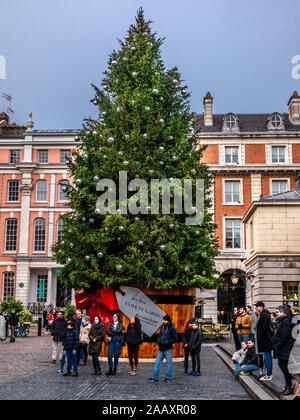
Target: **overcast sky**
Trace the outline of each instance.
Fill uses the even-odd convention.
[[[300,94],[300,81],[292,78],[292,57],[300,54],[300,0],[110,0],[0,0],[0,55],[6,59],[6,80],[0,79],[0,93],[5,92],[13,96],[14,122],[26,123],[28,111],[32,111],[36,129],[57,128],[81,128],[82,119],[90,115],[95,116],[95,109],[89,101],[93,94],[90,83],[100,84],[103,72],[106,68],[109,54],[118,47],[117,38],[123,38],[139,7],[144,7],[146,18],[153,21],[152,28],[161,37],[166,37],[162,52],[162,56],[168,68],[177,66],[192,93],[191,102],[192,112],[203,113],[203,97],[209,89],[214,98],[213,112],[218,113],[229,112],[246,113],[286,111],[288,99],[296,88]],[[6,103],[0,98],[0,111],[5,111]]]

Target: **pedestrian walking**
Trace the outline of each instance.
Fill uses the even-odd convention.
[[[239,315],[236,320],[236,324],[235,326],[238,336],[240,343],[246,340],[247,342],[250,338],[250,337],[252,326],[252,319],[246,312],[246,307],[241,307],[239,310]]]
[[[247,341],[243,341],[241,344],[241,349],[237,351],[232,355],[232,359],[235,364],[243,365],[242,364],[242,363],[245,357],[248,346],[248,345]]]
[[[67,322],[64,317],[64,312],[60,311],[57,318],[53,321],[51,328],[51,336],[53,337],[52,350],[52,363],[55,364],[58,356],[60,361],[61,361],[63,356],[63,342],[66,334],[67,328]]]
[[[236,328],[236,321],[239,315],[239,308],[237,307],[235,307],[233,311],[233,312],[230,323],[231,325],[231,329],[233,336],[235,344],[236,351],[240,350],[241,348],[241,343],[238,336]]]
[[[278,365],[282,372],[284,376],[285,380],[285,386],[280,394],[285,396],[293,394],[293,390],[292,388],[293,382],[293,378],[288,369],[288,365],[289,357],[293,347],[292,330],[291,318],[288,316],[288,312],[286,306],[279,306],[276,311],[277,315],[275,319],[276,323],[276,328],[274,333],[273,340],[274,358],[278,360]]]
[[[143,341],[143,335],[139,318],[137,316],[133,316],[127,329],[125,336],[125,340],[127,344],[130,368],[129,374],[132,376],[136,375],[137,371],[138,363],[138,357],[139,347]]]
[[[77,358],[76,353],[78,345],[78,335],[76,330],[74,330],[74,322],[72,321],[68,321],[67,324],[67,329],[64,340],[63,344],[64,346],[64,352],[66,352],[67,362],[67,371],[63,373],[63,376],[70,376],[71,374],[72,368],[73,366],[73,371],[72,376],[78,376]]]
[[[257,316],[254,310],[253,312],[251,306],[247,306],[246,309],[246,313],[251,317],[252,321],[252,325],[251,329],[250,338],[254,340],[255,342],[255,335],[257,319]]]
[[[99,355],[101,351],[103,342],[105,335],[105,329],[104,325],[101,320],[97,315],[94,319],[94,324],[90,327],[88,336],[89,342],[89,354],[92,355],[92,359],[93,363],[94,371],[91,375],[101,375],[101,368],[99,360]]]
[[[192,318],[187,322],[186,327],[183,335],[183,339],[184,359],[184,374],[188,374],[188,362],[190,353],[190,349],[189,344],[192,332],[193,326],[193,325],[196,320],[195,318]]]
[[[242,375],[242,376],[249,375],[251,371],[255,371],[259,369],[258,362],[258,356],[256,353],[255,344],[253,340],[249,339],[248,341],[247,339],[247,350],[244,358],[242,362],[242,364],[237,364],[236,367],[235,372],[235,376]]]
[[[294,399],[300,399],[300,328],[298,328],[298,335],[291,352],[289,357],[288,368],[289,373],[293,376],[295,382],[294,395]]]
[[[2,310],[0,313],[0,342],[3,343],[6,341],[6,320],[4,316]]]
[[[11,313],[8,318],[8,323],[10,327],[10,342],[15,342],[15,330],[18,325],[18,317],[14,308],[13,310],[12,308]]]
[[[269,381],[273,379],[272,373],[273,371],[273,362],[271,353],[273,348],[272,327],[272,322],[270,313],[265,307],[264,302],[258,301],[255,305],[258,316],[257,319],[255,339],[256,343],[257,354],[263,354],[264,362],[266,370],[264,375],[262,371],[259,379],[263,381]]]
[[[87,362],[88,352],[89,339],[89,335],[91,327],[91,324],[89,320],[89,316],[85,315],[84,314],[80,329],[79,340],[80,351],[79,352],[80,355],[83,354],[83,356],[79,361],[79,365],[84,366],[86,366]]]
[[[192,330],[190,339],[189,343],[189,347],[191,355],[192,361],[192,370],[189,374],[189,375],[194,376],[200,376],[201,374],[201,366],[200,359],[201,345],[203,340],[203,336],[202,331],[199,326],[198,323],[194,322],[192,326]]]
[[[153,373],[151,378],[148,379],[157,382],[159,381],[159,375],[162,363],[165,357],[167,362],[167,368],[165,378],[165,382],[169,382],[171,380],[172,372],[172,362],[173,344],[178,341],[178,338],[176,329],[169,314],[166,314],[163,318],[163,324],[160,331],[157,341],[159,348],[157,355]]]
[[[116,375],[118,364],[119,357],[123,339],[123,331],[124,327],[118,314],[113,314],[113,321],[109,324],[107,329],[106,336],[108,344],[108,359],[109,369],[106,373],[106,375]]]

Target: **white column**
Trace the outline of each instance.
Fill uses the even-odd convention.
[[[251,201],[257,201],[259,200],[262,193],[262,176],[263,175],[259,174],[254,173],[256,174],[251,174]]]
[[[48,306],[50,303],[54,304],[53,299],[53,292],[52,287],[53,289],[52,282],[52,268],[48,268],[48,278],[47,291],[48,291],[47,296],[47,300],[46,302]]]
[[[29,262],[27,261],[18,261],[16,267],[16,300],[20,300],[24,305],[27,305],[30,300],[30,292],[31,284],[30,273]],[[20,283],[21,283],[25,286],[21,287],[20,288]]]

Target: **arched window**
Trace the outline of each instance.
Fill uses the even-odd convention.
[[[39,218],[34,221],[34,252],[43,252],[45,251],[46,231],[46,223],[45,219],[41,218]]]
[[[60,181],[58,185],[58,202],[66,202],[68,201],[67,190],[68,185],[69,187],[69,182],[65,180],[64,181]]]
[[[48,184],[46,180],[40,180],[36,182],[36,202],[47,202],[48,188]]]
[[[8,181],[8,182],[7,201],[10,202],[18,202],[19,200],[19,181],[15,180],[12,180]]]
[[[275,113],[271,114],[268,120],[268,129],[269,129],[273,130],[284,129],[283,121],[282,116],[278,113]]]
[[[232,114],[230,114],[225,117],[225,122],[226,128],[230,129],[230,130],[237,127],[237,118]]]
[[[57,237],[56,235],[57,242],[61,240],[63,235],[62,236],[63,230],[62,232],[63,226],[63,221],[62,219],[58,219],[57,224]]]

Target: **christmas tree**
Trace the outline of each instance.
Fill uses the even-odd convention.
[[[136,284],[159,289],[186,286],[212,288],[216,286],[214,260],[217,253],[217,242],[214,237],[215,225],[209,212],[211,179],[207,166],[201,162],[203,149],[198,146],[194,118],[188,103],[189,94],[176,67],[170,70],[166,69],[161,57],[161,46],[164,41],[149,29],[151,22],[145,20],[143,10],[140,9],[133,25],[129,29],[124,41],[119,40],[120,50],[111,54],[102,84],[102,90],[94,85],[95,97],[91,100],[99,109],[99,119],[86,119],[78,138],[80,142],[79,149],[73,151],[68,166],[74,181],[73,186],[66,187],[72,211],[62,216],[63,224],[62,239],[53,246],[56,261],[63,265],[60,276],[65,285],[72,288],[129,285]],[[146,208],[148,214],[123,214],[124,204],[130,203],[130,193],[123,201],[120,196],[123,190],[116,197],[115,210],[103,214],[96,205],[100,195],[97,186],[100,180],[108,179],[118,185],[121,171],[126,171],[128,180],[142,179],[150,188],[151,180],[190,180],[195,188],[197,178],[204,180],[204,213],[201,225],[188,225],[186,221],[187,213],[176,214],[172,200],[170,214],[159,213],[154,215],[151,211],[151,202]],[[149,191],[149,196],[141,194],[137,204],[144,204],[151,195]],[[171,188],[171,199],[175,194],[175,188]]]

